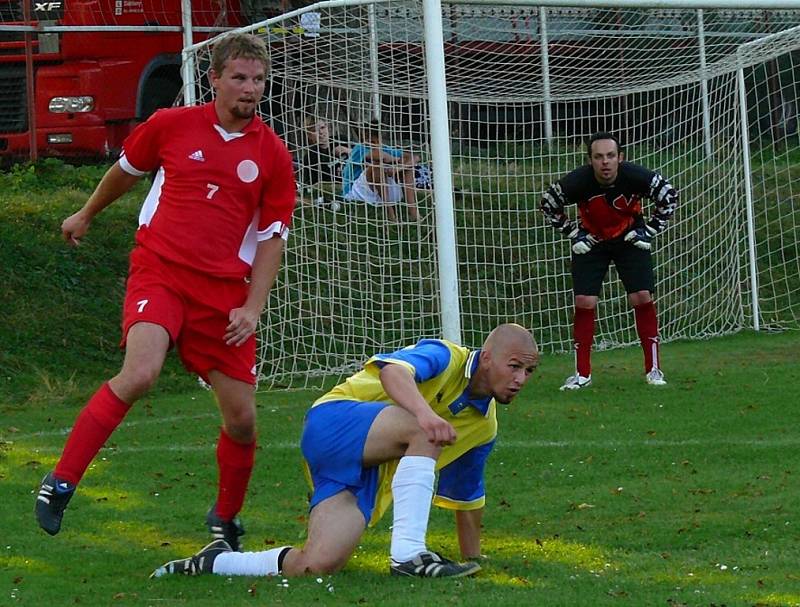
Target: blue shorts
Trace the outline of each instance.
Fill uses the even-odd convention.
[[[346,400],[339,400],[320,404],[310,409],[306,415],[301,441],[301,450],[309,468],[314,489],[310,502],[310,508],[346,489],[356,496],[359,509],[369,523],[377,496],[379,472],[378,466],[367,468],[362,467],[363,452],[369,430],[376,417],[388,404],[380,402],[365,402]]]

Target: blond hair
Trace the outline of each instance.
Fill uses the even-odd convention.
[[[264,65],[265,73],[269,70],[270,64],[268,49],[262,39],[251,34],[232,34],[224,37],[215,44],[212,51],[211,68],[218,76],[222,74],[227,61],[239,58],[252,59],[259,61]]]

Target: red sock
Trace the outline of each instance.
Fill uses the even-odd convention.
[[[219,486],[216,507],[216,513],[221,519],[228,521],[232,519],[238,514],[242,507],[254,463],[256,441],[246,444],[237,443],[232,439],[221,429],[217,447],[217,459],[219,470]]]
[[[653,368],[660,368],[659,346],[658,325],[655,305],[653,301],[634,306],[635,320],[638,335],[640,340],[644,355],[645,373],[649,373]]]
[[[88,466],[109,437],[124,418],[131,407],[117,396],[105,382],[90,399],[77,417],[66,443],[63,452],[54,472],[56,478],[75,484],[79,483]]]
[[[574,315],[574,333],[576,365],[576,370],[578,374],[584,377],[589,377],[591,374],[591,351],[593,343],[595,319],[595,309],[591,309],[576,307]]]

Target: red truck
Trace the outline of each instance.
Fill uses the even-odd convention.
[[[0,159],[31,157],[31,123],[35,123],[37,155],[70,158],[105,157],[116,151],[133,126],[158,108],[173,104],[181,86],[180,66],[183,41],[180,0],[63,0],[43,2],[36,0],[0,0]],[[243,20],[239,1],[202,0],[190,2],[195,42],[224,29],[241,25]],[[117,26],[143,28],[137,31],[86,31],[97,26]],[[22,26],[33,26],[35,31],[26,33]],[[34,101],[32,116],[28,107],[31,97]]]

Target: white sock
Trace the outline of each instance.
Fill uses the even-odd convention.
[[[401,458],[392,482],[393,506],[393,523],[390,554],[393,561],[402,562],[410,560],[426,549],[425,539],[432,500],[435,475],[435,460],[425,456],[405,456]]]
[[[214,560],[212,570],[214,574],[221,575],[266,576],[279,575],[278,564],[278,557],[287,546],[259,552],[225,552],[218,555]]]

